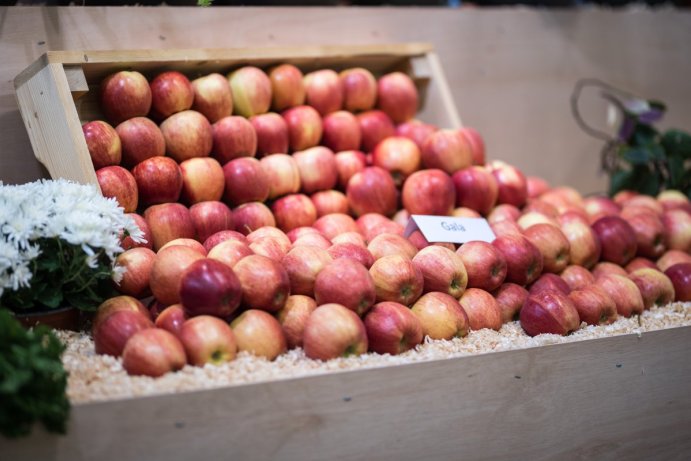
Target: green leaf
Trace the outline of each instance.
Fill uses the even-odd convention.
[[[637,148],[631,148],[627,149],[622,152],[622,156],[625,160],[634,165],[644,165],[649,163],[651,159],[651,155],[649,151],[642,147]]]
[[[656,173],[646,166],[637,165],[632,171],[632,189],[644,194],[654,196],[659,192],[660,186],[660,180]]]
[[[691,158],[691,135],[678,129],[671,129],[666,131],[661,138],[661,143],[665,150],[668,156],[676,156],[687,159]]]
[[[37,296],[37,300],[42,304],[47,307],[52,308],[57,308],[61,305],[63,298],[63,294],[61,290],[53,288],[53,289],[42,290]]]
[[[667,161],[668,170],[669,176],[669,181],[668,188],[677,189],[681,187],[685,175],[684,168],[684,160],[677,156],[670,156]]]
[[[631,144],[634,146],[642,146],[647,145],[652,143],[656,143],[656,140],[659,134],[656,129],[649,125],[638,123],[636,127],[633,135]]]
[[[633,176],[631,171],[627,170],[618,170],[613,173],[610,178],[610,182],[609,195],[612,196],[618,192],[622,190],[629,189],[631,188]]]

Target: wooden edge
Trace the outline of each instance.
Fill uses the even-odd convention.
[[[450,122],[449,128],[457,129],[463,127],[462,122],[455,105],[453,95],[444,74],[441,62],[436,52],[430,50],[427,54],[429,64],[434,76],[434,83],[437,88],[441,96],[438,102],[442,104]]]

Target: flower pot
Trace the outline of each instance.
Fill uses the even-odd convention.
[[[28,328],[36,326],[40,324],[47,325],[55,329],[79,331],[82,323],[82,316],[80,310],[74,307],[62,307],[64,308],[53,309],[45,311],[33,312],[14,312],[15,318],[24,326]]]

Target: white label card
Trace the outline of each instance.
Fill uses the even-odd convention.
[[[462,243],[477,240],[484,241],[490,243],[496,238],[486,219],[482,218],[465,218],[442,216],[416,215],[412,215],[409,220],[403,236],[407,237],[416,230],[420,231],[428,242],[433,243],[439,242]]]

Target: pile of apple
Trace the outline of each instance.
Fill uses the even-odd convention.
[[[499,160],[486,163],[483,139],[471,128],[441,129],[414,119],[419,106],[417,88],[407,74],[394,72],[376,77],[366,69],[318,70],[305,74],[289,63],[265,69],[245,65],[224,76],[214,72],[191,81],[178,71],[163,71],[149,79],[134,70],[110,74],[101,84],[100,97],[104,119],[85,123],[83,130],[103,195],[116,198],[143,230],[147,243],[136,243],[127,235],[117,263],[126,270],[117,288],[122,294],[100,305],[92,329],[96,352],[121,357],[128,373],[158,376],[185,366],[230,361],[242,350],[272,360],[290,348],[302,347],[307,357],[324,360],[369,352],[399,354],[420,344],[424,338],[449,339],[483,328],[500,329],[503,323],[518,319],[527,334],[568,334],[584,323],[595,325],[640,313],[651,305],[691,300],[691,206],[685,195],[667,190],[655,198],[628,192],[612,197],[583,197],[571,187],[554,187]],[[459,245],[427,242],[419,230],[404,238],[404,228],[411,214],[486,217],[497,238],[491,243],[475,241]]]

